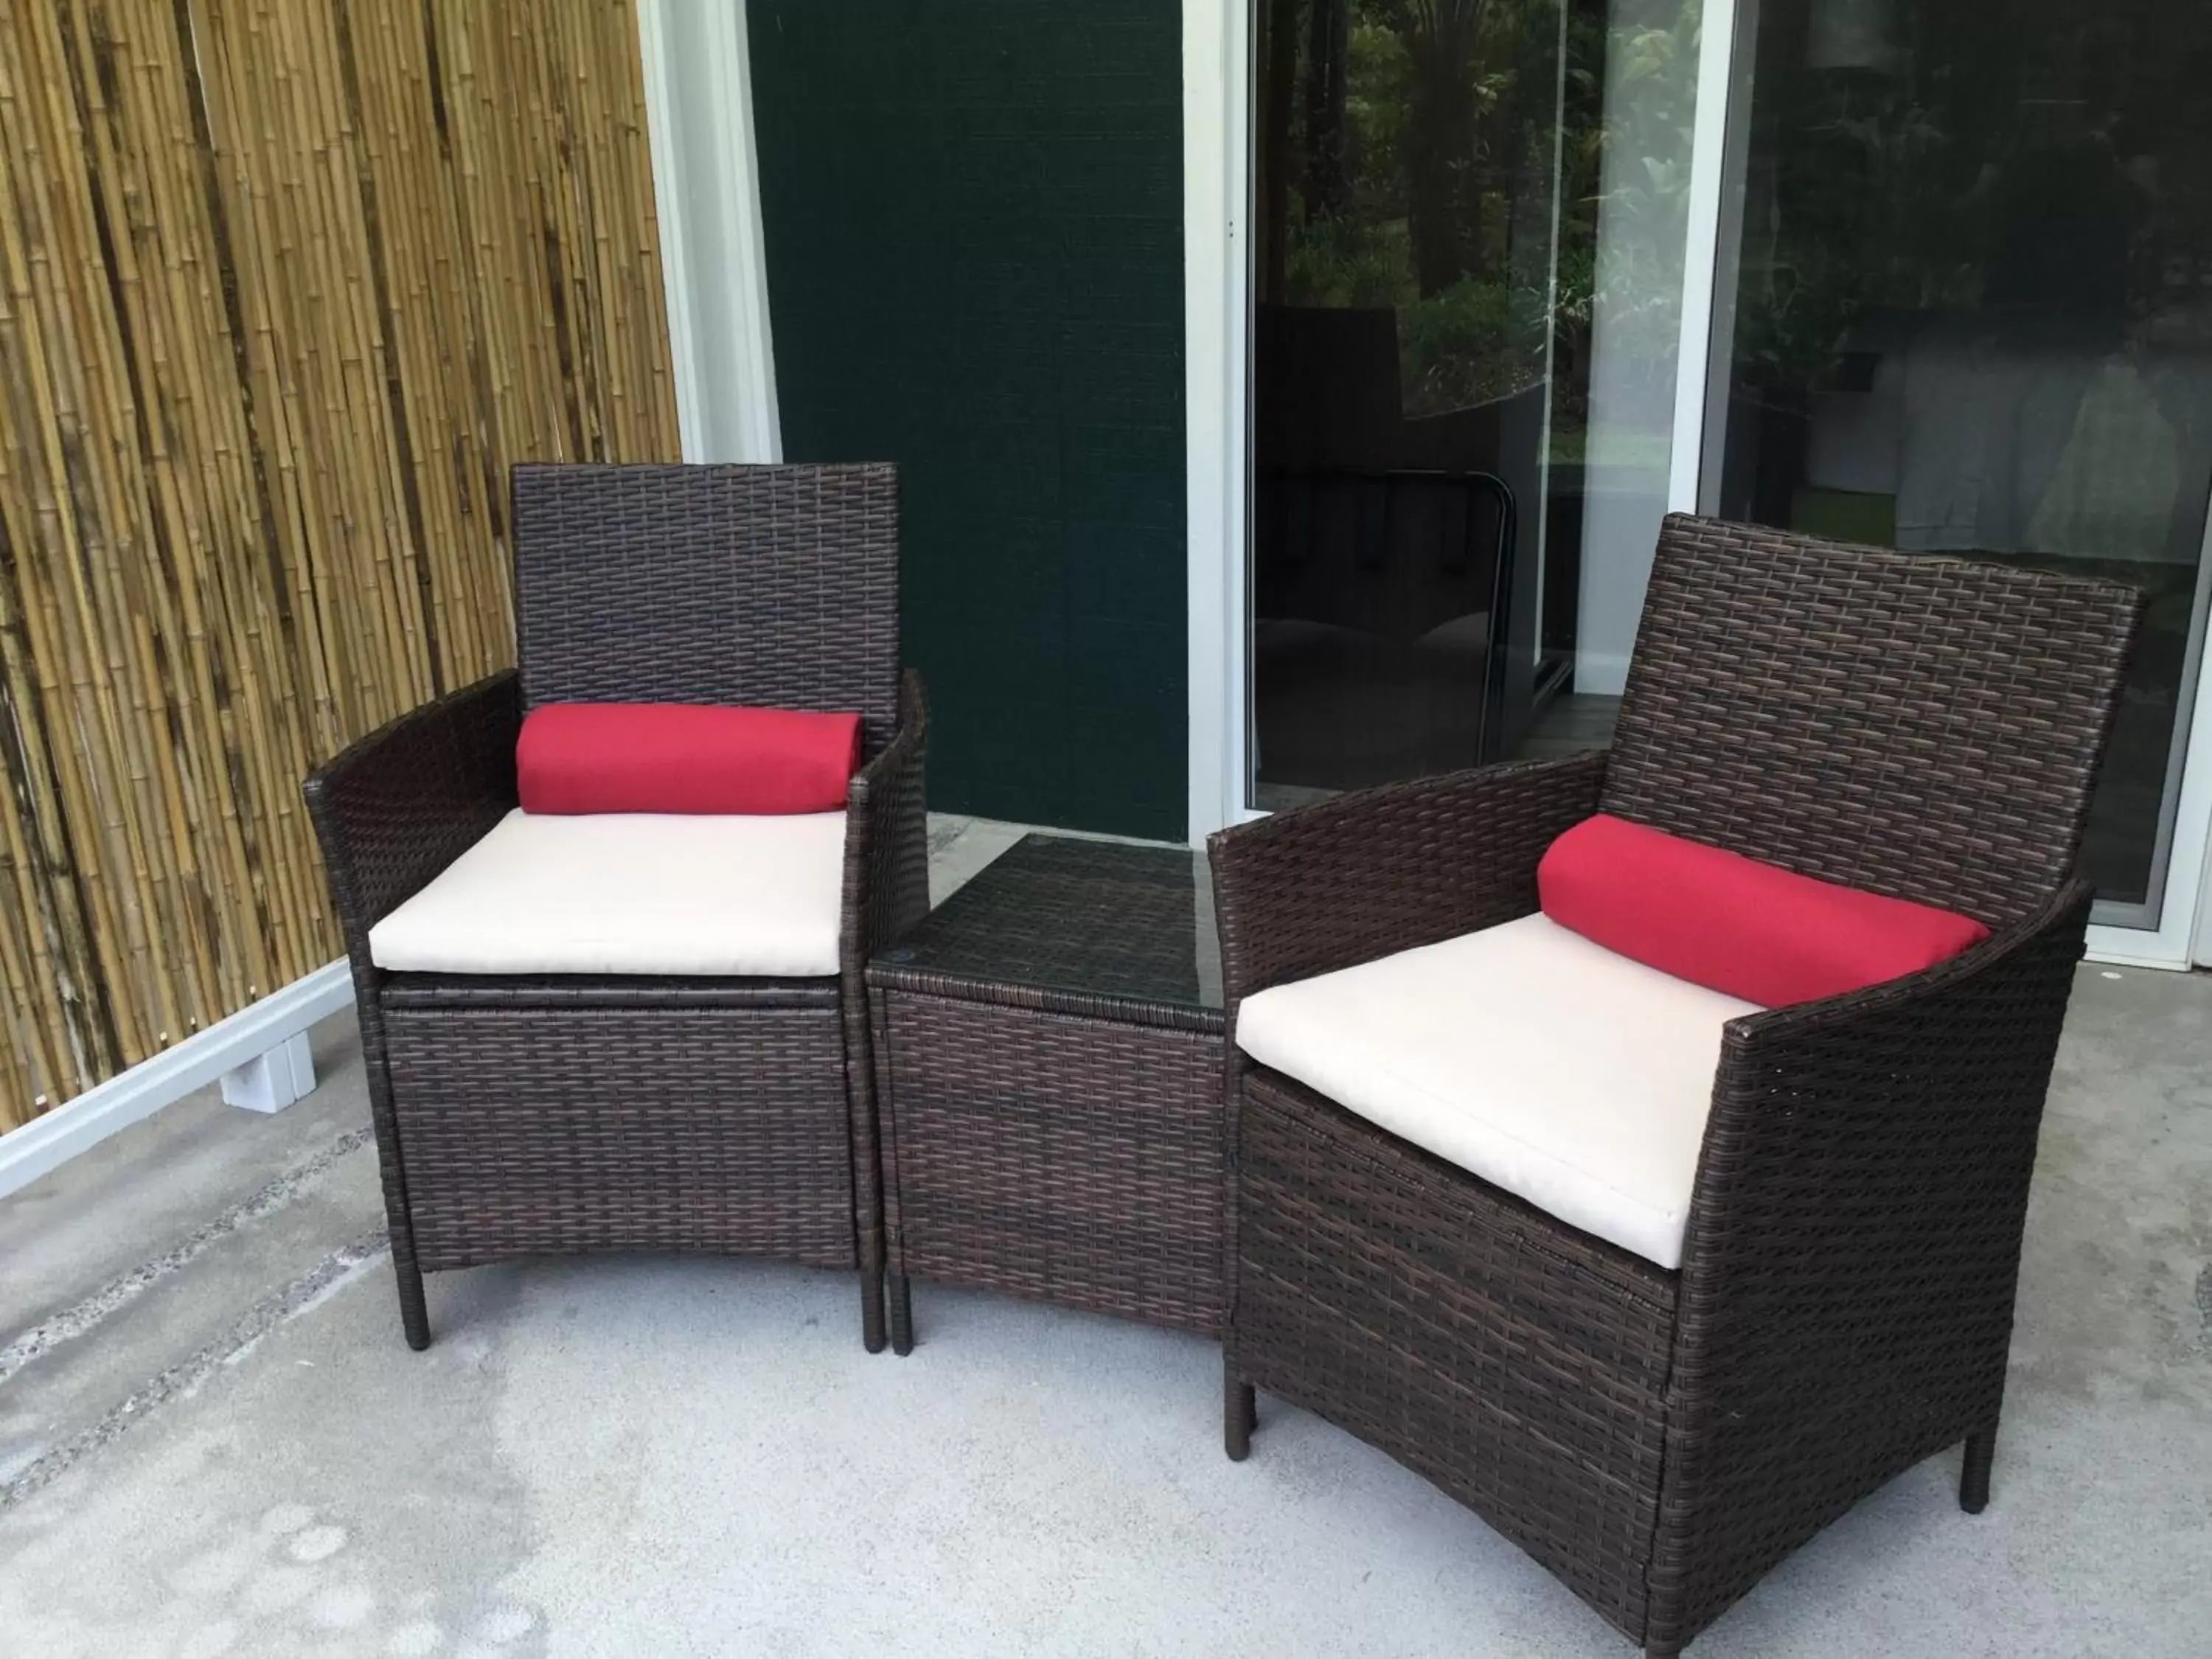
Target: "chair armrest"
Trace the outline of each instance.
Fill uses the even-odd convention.
[[[1685,1295],[1710,1275],[1747,1276],[1761,1293],[1778,1287],[1759,1251],[1802,1265],[1802,1250],[1859,1250],[1887,1259],[1909,1235],[1954,1239],[1968,1226],[1996,1225],[2003,1251],[2015,1251],[2040,1117],[2076,964],[2083,955],[2091,894],[2076,880],[2033,915],[1931,969],[1835,997],[1763,1011],[1732,1020],[1726,1030],[1684,1243]]]
[[[303,791],[321,848],[332,897],[358,977],[368,970],[367,937],[369,928],[416,893],[492,828],[517,802],[514,754],[521,714],[518,677],[507,670],[403,715],[348,748],[307,778]]]
[[[901,678],[898,727],[890,742],[854,777],[848,791],[844,951],[848,973],[859,975],[868,957],[913,928],[929,910],[925,777],[927,712],[923,684],[918,673],[908,669]]]
[[[1872,1177],[1897,1170],[1916,1182],[1923,1177],[1928,1153],[1951,1149],[1978,1160],[1984,1141],[1957,1134],[1966,1103],[2001,1102],[1998,1127],[2017,1131],[2021,1109],[2029,1109],[2029,1154],[2076,965],[2083,955],[2091,895],[2085,883],[2073,881],[2029,917],[1999,929],[1969,950],[1922,971],[1827,999],[1765,1010],[1732,1020],[1726,1030],[1698,1179],[1698,1201],[1719,1226],[1746,1183],[1760,1177],[1763,1164],[1814,1136],[1902,1134],[1905,1150],[1867,1148],[1862,1172]]]
[[[1600,750],[1554,760],[1507,763],[1352,793],[1216,834],[1208,843],[1221,944],[1225,999],[1230,1010],[1255,992],[1514,920],[1536,909],[1535,870],[1550,842],[1596,810],[1607,756]]]
[[[1746,1015],[1728,1025],[1686,1233],[1669,1405],[1665,1528],[1675,1523],[1702,1542],[1671,1553],[1681,1575],[1667,1588],[1685,1631],[1697,1629],[1790,1548],[1867,1491],[1929,1454],[1995,1425],[2002,1398],[2025,1216],[2041,1116],[2089,912],[2089,890],[2075,881],[2034,914],[1933,969],[1831,999]]]

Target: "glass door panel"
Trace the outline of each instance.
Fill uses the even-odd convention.
[[[2212,8],[2139,0],[1747,0],[1738,32],[1739,65],[1750,53],[1749,102],[1734,112],[1702,491],[1707,511],[1841,538],[2112,578],[2142,588],[2148,608],[2084,851],[2105,923],[2155,926],[2206,613],[2206,510],[2212,490],[2212,103],[2202,93],[2212,61]]]
[[[1352,787],[1604,741],[1664,501],[1670,448],[1697,56],[1696,0],[1259,0],[1255,15],[1249,803],[1264,810]]]

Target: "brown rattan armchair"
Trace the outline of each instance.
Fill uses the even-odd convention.
[[[1311,1410],[1383,1449],[1485,1516],[1649,1652],[1671,1656],[1828,1521],[1917,1460],[1964,1442],[1963,1508],[1986,1501],[2037,1130],[2091,901],[2075,873],[2079,843],[2136,616],[2128,589],[1964,561],[1828,545],[1780,532],[1678,517],[1666,522],[1611,752],[1498,767],[1362,792],[1222,833],[1211,843],[1230,1020],[1260,992],[1530,916],[1539,858],[1558,834],[1598,810],[1819,878],[1968,913],[1993,929],[1987,940],[1927,971],[1832,999],[1753,1012],[1725,1024],[1676,1267],[1662,1267],[1382,1130],[1294,1079],[1229,1051],[1232,1303],[1224,1347],[1228,1452],[1248,1452],[1255,1388]]]
[[[890,467],[520,466],[513,477],[519,668],[450,694],[353,745],[305,786],[352,964],[404,1334],[416,1349],[429,1341],[422,1273],[514,1258],[615,1250],[758,1254],[860,1273],[865,1340],[883,1346],[882,1231],[863,971],[869,951],[927,910],[921,690],[899,665],[897,484]],[[732,703],[860,714],[862,761],[845,811],[836,975],[793,979],[389,972],[372,960],[369,932],[501,822],[516,805],[515,739],[528,707],[574,702]]]

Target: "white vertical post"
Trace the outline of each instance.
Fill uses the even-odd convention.
[[[1247,6],[1225,0],[1185,0],[1182,10],[1186,295],[1189,832],[1192,842],[1246,817],[1246,564],[1249,200],[1249,18]]]
[[[1723,134],[1728,99],[1710,83],[1717,21],[1708,7],[1686,12],[1696,44],[1679,59],[1644,74],[1647,25],[1664,7],[1615,8],[1604,34],[1603,118],[1607,137],[1601,162],[1590,309],[1574,682],[1577,694],[1615,696],[1623,691],[1663,514],[1679,504],[1675,465],[1696,458],[1702,398],[1684,405],[1685,365],[1702,380],[1717,264],[1711,218],[1723,203],[1725,185],[1715,187],[1711,143],[1717,115]],[[1682,178],[1685,188],[1662,219],[1646,179],[1654,168]],[[1670,114],[1686,101],[1692,115],[1686,129]],[[1656,460],[1650,450],[1655,437],[1668,446]],[[1662,373],[1670,355],[1677,372]]]
[[[1737,0],[1703,0],[1687,211],[1687,225],[1668,491],[1668,510],[1692,513],[1698,509],[1710,354],[1714,348],[1713,317],[1736,31]],[[1729,349],[1732,343],[1722,340],[1720,349]]]
[[[1724,432],[1733,374],[1732,357],[1739,314],[1753,94],[1761,17],[1759,0],[1738,0],[1730,74],[1730,108],[1721,163],[1712,302],[1710,310],[1708,362],[1700,433]],[[1695,501],[1698,510],[1711,510],[1721,499],[1725,471],[1725,443],[1711,445],[1704,453]]]
[[[678,161],[679,145],[669,70],[664,0],[640,0],[637,18],[656,219],[674,388],[684,459],[699,461],[705,432],[686,240],[688,228]]]
[[[2195,965],[2212,968],[2212,848],[2208,848],[2197,902],[2197,932],[2192,951],[2192,959]]]
[[[684,459],[692,461],[776,462],[781,453],[750,86],[745,5],[739,0],[640,0],[639,29],[666,302]]]
[[[2200,544],[2194,609],[2169,753],[2169,767],[2178,767],[2171,817],[2162,822],[2154,847],[2153,915],[2138,926],[2092,925],[2087,945],[2092,959],[2181,969],[2212,956],[2212,513],[2209,513]]]

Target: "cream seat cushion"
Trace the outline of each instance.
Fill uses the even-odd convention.
[[[802,977],[834,975],[838,970],[845,813],[752,817],[642,814],[532,815],[516,809],[422,890],[370,929],[371,959],[385,969],[490,975],[564,973]]]
[[[1290,1076],[1378,1127],[1526,1200],[1550,1214],[1668,1268],[1677,1267],[1725,1023],[1758,1006],[1677,979],[1606,950],[1540,915],[1252,995],[1240,1006],[1236,1041],[1254,1060]]]

